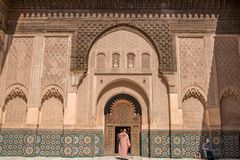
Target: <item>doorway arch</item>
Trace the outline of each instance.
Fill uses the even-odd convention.
[[[131,148],[129,151],[131,155],[140,155],[141,149],[141,118],[142,112],[141,107],[137,100],[132,96],[127,94],[119,94],[115,96],[114,96],[109,100],[105,106],[104,110],[105,122],[105,135],[104,139],[105,139],[104,145],[105,155],[113,155],[117,153],[118,149],[118,145],[117,136],[123,128],[127,129],[127,131],[129,135],[131,144]]]

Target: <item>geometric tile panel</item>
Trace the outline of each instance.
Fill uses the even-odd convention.
[[[150,136],[150,132],[146,131],[142,131],[141,140],[141,152],[143,157],[149,157],[149,150],[150,148],[149,143],[150,139],[149,141]]]
[[[97,131],[99,132],[93,132],[95,133],[94,137],[95,135],[95,143],[94,147],[95,145],[94,151],[94,155],[97,157],[103,156],[104,150],[103,151],[104,147],[103,148],[104,144],[103,137],[103,132],[101,131]]]
[[[204,132],[201,133],[192,131],[192,132],[183,133],[182,136],[181,140],[182,146],[182,157],[190,158],[194,157],[198,154],[201,154],[203,156],[202,144],[203,144],[206,138],[207,136],[208,138],[208,133]]]
[[[39,130],[37,131],[36,142],[36,156],[56,157],[62,157],[63,155],[63,150],[62,145],[63,147],[63,130]]]
[[[25,131],[8,130],[2,129],[1,128],[0,137],[0,155],[3,156],[23,156],[24,144],[24,139]]]
[[[31,130],[1,129],[0,134],[0,156],[18,156],[33,157],[37,156],[48,157],[99,157],[103,156],[104,150],[103,130]],[[214,153],[217,158],[240,158],[240,132],[231,132],[211,131],[211,137],[207,131],[202,132],[192,131],[176,131],[150,130],[152,131],[143,130],[141,134],[141,153],[143,157],[166,158],[194,158],[197,153],[200,153],[203,157],[202,145],[206,138],[209,137],[213,145]]]
[[[24,142],[24,150],[23,150],[25,158],[26,157],[34,157],[36,156],[36,152],[37,138],[37,134],[36,130],[27,130],[25,131]]]
[[[222,158],[223,156],[222,145],[221,141],[222,143],[222,139],[221,132],[220,130],[214,130],[216,131],[212,131],[211,137],[212,145],[214,149],[214,154],[216,158]]]
[[[240,158],[240,132],[225,132],[222,134],[222,138],[223,154],[223,158]]]
[[[103,156],[103,132],[98,130],[96,131],[90,130],[92,131],[60,130],[27,130],[5,129],[1,129],[0,136],[0,156],[13,156],[36,157],[34,156],[43,157],[86,157]]]
[[[171,150],[172,158],[182,158],[183,153],[184,154],[183,150],[184,152],[184,148],[182,148],[183,143],[184,143],[183,139],[183,135],[178,133],[172,133],[171,136]]]
[[[150,156],[152,157],[169,158],[170,156],[170,136],[169,131],[159,131],[153,130],[151,131],[150,132]]]

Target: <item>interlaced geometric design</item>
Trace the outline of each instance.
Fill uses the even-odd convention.
[[[192,89],[188,89],[183,98],[182,101],[183,102],[192,97],[198,99],[203,105],[204,107],[206,102],[206,101],[204,97],[201,93],[201,92],[194,88],[190,88]]]
[[[147,53],[143,53],[142,56],[142,60],[141,64],[142,68],[150,68],[150,55]]]
[[[67,66],[68,59],[69,45],[68,37],[47,37],[45,41],[45,50],[43,64],[42,83],[42,88],[43,88],[50,84],[54,84],[58,85],[63,88],[65,88],[65,84],[67,71],[68,67]]]
[[[14,37],[10,46],[9,53],[8,52],[7,74],[6,87],[8,87],[13,84],[16,83],[18,83],[22,84],[28,88],[30,80],[31,70],[32,60],[33,48],[34,38],[30,37]]]
[[[71,69],[74,69],[87,70],[88,66],[88,58],[87,60],[89,50],[90,50],[91,45],[96,37],[103,31],[107,28],[115,24],[107,23],[83,23],[79,25],[79,27],[77,37],[77,47],[76,52],[75,54],[71,56]]]
[[[226,90],[222,95],[221,100],[222,98],[231,97],[235,100],[236,100],[236,102],[240,104],[240,92],[230,88]]]
[[[203,38],[179,38],[179,44],[180,64],[180,69],[181,83],[182,89],[186,88],[188,86],[193,85],[197,85],[205,89],[206,88],[205,81],[206,83],[205,68],[203,46]]]
[[[52,88],[50,89],[46,92],[42,98],[41,104],[42,104],[49,99],[54,97],[55,98],[56,98],[61,101],[62,105],[64,101],[62,94],[57,90],[58,89]]]
[[[232,86],[236,88],[240,86],[240,61],[239,48],[239,44],[238,37],[216,37],[215,39],[215,43],[214,47],[216,59],[217,71],[218,86],[220,93],[223,88]]]
[[[6,106],[8,102],[18,97],[19,98],[23,99],[27,104],[27,98],[25,94],[20,88],[17,87],[9,93],[5,100],[4,106],[5,104]]]
[[[149,23],[144,23],[140,22],[142,23],[135,23],[137,24],[132,23],[132,25],[134,25],[144,31],[153,41],[154,45],[156,45],[158,54],[159,56],[159,69],[162,71],[175,71],[176,69],[176,56],[172,54],[172,46],[171,48],[172,39],[170,35],[169,23],[165,22]]]
[[[170,34],[169,25],[167,22],[160,22],[156,23],[150,22],[128,22],[123,25],[124,26],[129,26],[137,28],[137,29],[142,31],[147,37],[151,37],[158,53],[159,55],[160,66],[160,70],[165,71],[172,71],[176,69],[176,62],[175,57],[176,56],[172,55],[171,48],[171,38]],[[116,26],[116,28],[122,24],[118,22],[87,22],[79,25],[77,37],[77,46],[76,53],[73,53],[71,60],[71,69],[87,70],[88,68],[88,54],[91,48],[91,45],[95,42],[96,38],[103,34],[107,29],[112,28]]]

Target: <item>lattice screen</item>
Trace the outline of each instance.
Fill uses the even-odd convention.
[[[68,64],[69,46],[70,46],[69,42],[68,37],[46,37],[45,42],[45,50],[43,64],[42,81],[42,88],[43,88],[50,84],[56,84],[63,88],[65,87],[66,77],[67,72],[68,68]]]
[[[27,87],[28,88],[30,81],[31,70],[32,62],[33,49],[34,39],[33,37],[14,37],[10,46],[10,48],[8,53],[7,66],[8,64],[7,70],[7,74],[6,87],[8,87],[13,84],[16,83],[20,83]]]
[[[147,53],[143,53],[142,56],[142,63],[141,61],[142,68],[150,68],[150,55]]]

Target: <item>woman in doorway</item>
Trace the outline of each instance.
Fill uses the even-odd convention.
[[[128,134],[126,133],[126,129],[122,129],[124,130],[122,132],[118,134],[119,144],[119,146],[118,151],[121,159],[123,159],[127,156],[128,150],[129,147],[131,146],[130,143]]]

